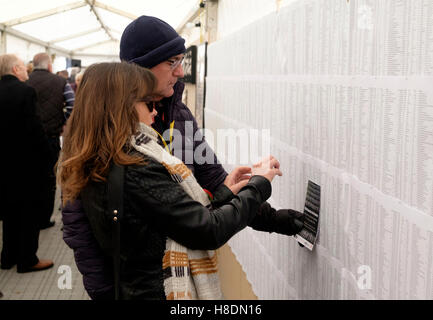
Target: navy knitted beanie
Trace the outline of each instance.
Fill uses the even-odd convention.
[[[149,16],[140,16],[128,25],[123,32],[120,42],[120,60],[135,63],[146,68],[151,68],[168,59],[173,56],[186,52],[184,44],[185,40],[179,36],[175,30],[167,23],[157,18]]]

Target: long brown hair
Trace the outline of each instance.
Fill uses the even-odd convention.
[[[105,181],[107,176],[111,161],[121,165],[127,165],[144,163],[139,157],[128,155],[126,148],[128,139],[136,132],[138,124],[138,116],[133,103],[147,98],[154,90],[156,86],[156,79],[151,71],[132,64],[122,63],[101,63],[90,66],[84,73],[75,101],[73,111],[68,121],[65,131],[62,150],[62,155],[58,165],[59,171],[58,180],[62,190],[63,203],[75,199],[86,185],[91,181]]]

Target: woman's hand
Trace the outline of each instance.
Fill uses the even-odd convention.
[[[252,175],[260,175],[266,178],[267,178],[271,183],[276,174],[277,175],[282,176],[282,173],[279,168],[280,168],[280,164],[278,160],[271,155],[265,158],[259,162],[253,165],[252,170]]]
[[[224,182],[224,184],[234,193],[232,194],[237,194],[248,182],[251,176],[251,168],[246,166],[239,166],[241,167],[236,167],[226,178]]]
[[[280,165],[277,159],[272,156],[268,156],[252,166],[252,168],[245,166],[236,167],[225,179],[224,184],[234,193],[232,194],[237,194],[248,182],[252,175],[260,175],[272,182],[273,178],[277,175],[282,176],[282,173],[279,169]]]

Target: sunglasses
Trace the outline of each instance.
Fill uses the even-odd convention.
[[[153,112],[154,108],[154,100],[152,96],[147,96],[139,99],[137,99],[137,102],[144,102],[146,105],[149,111],[149,112]]]

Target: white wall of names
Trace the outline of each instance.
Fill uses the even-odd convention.
[[[253,231],[249,228],[236,235],[229,243],[241,263],[256,294],[262,299],[433,299],[433,2],[426,0],[387,0],[375,1],[307,0],[293,2],[277,11],[260,18],[209,46],[205,117],[207,129],[240,128],[269,129],[271,134],[271,153],[280,160],[284,176],[274,179],[271,203],[275,208],[303,209],[307,183],[310,178],[321,186],[322,196],[320,231],[317,248],[312,252],[300,248],[293,238]],[[360,286],[362,276],[371,271],[371,286]],[[224,164],[228,170],[235,166]]]

